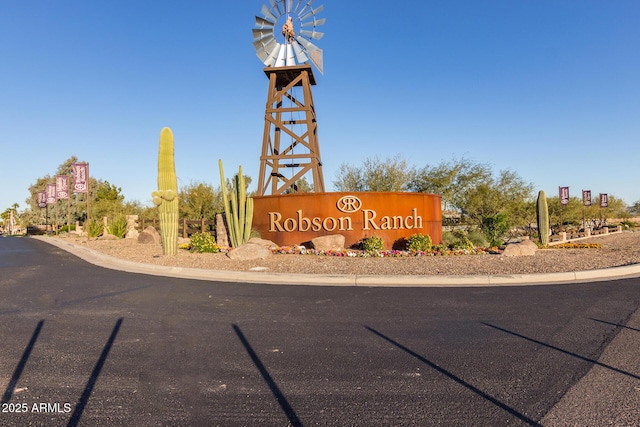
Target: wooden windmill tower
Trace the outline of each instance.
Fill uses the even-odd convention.
[[[319,71],[323,73],[323,51],[310,41],[322,38],[324,34],[315,30],[317,26],[324,25],[325,19],[317,19],[317,14],[323,10],[323,5],[313,9],[313,0],[270,0],[271,8],[263,4],[261,16],[256,16],[256,26],[253,30],[255,52],[267,67],[263,69],[269,81],[258,185],[258,195],[277,195],[298,191],[297,181],[311,175],[313,192],[325,192],[317,130],[317,123],[311,87],[316,84],[312,68],[306,62],[310,60]],[[277,43],[275,34],[279,19],[283,21],[282,32],[284,44]],[[294,33],[296,23],[300,29],[299,34]]]

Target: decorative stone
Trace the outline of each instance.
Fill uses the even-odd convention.
[[[534,256],[538,248],[535,243],[530,240],[525,240],[520,243],[516,243],[508,244],[503,251],[502,255],[506,257],[521,256]]]
[[[257,244],[265,247],[268,249],[272,249],[277,247],[277,245],[272,241],[259,238],[255,237],[249,239],[248,243],[255,244]]]
[[[311,242],[313,246],[316,250],[335,251],[339,251],[344,250],[345,240],[345,236],[338,234],[332,235],[317,237],[312,239]]]
[[[153,226],[148,226],[142,231],[138,237],[138,243],[147,244],[161,244],[161,236]]]
[[[127,239],[136,239],[139,237],[140,233],[135,229],[129,229],[126,234],[125,237]]]
[[[247,243],[231,250],[227,253],[227,257],[233,260],[237,260],[241,261],[248,260],[263,259],[272,255],[270,249],[260,244],[252,243]]]
[[[216,243],[218,247],[222,248],[226,248],[230,247],[229,238],[227,230],[226,223],[222,214],[216,214]]]

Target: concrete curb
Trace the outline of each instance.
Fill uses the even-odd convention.
[[[97,266],[132,273],[210,281],[251,283],[285,285],[392,287],[466,287],[513,286],[579,283],[633,277],[640,277],[640,264],[597,270],[542,274],[500,275],[446,275],[428,276],[406,275],[381,276],[367,275],[332,275],[229,271],[225,270],[214,270],[152,265],[119,259],[82,246],[55,238],[39,236],[29,236],[32,238],[49,243]]]

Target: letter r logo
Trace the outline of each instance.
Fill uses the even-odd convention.
[[[338,209],[342,212],[347,213],[351,213],[356,212],[362,207],[362,203],[360,199],[355,196],[350,195],[348,196],[344,196],[337,201],[336,205]]]

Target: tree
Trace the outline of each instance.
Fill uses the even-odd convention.
[[[364,159],[361,166],[358,167],[343,163],[339,168],[336,180],[333,183],[338,191],[352,191],[356,192],[365,191],[396,192],[408,190],[408,186],[412,179],[415,173],[415,168],[409,165],[407,161],[400,155],[381,160],[378,156]]]
[[[414,191],[438,194],[442,196],[444,210],[454,210],[481,229],[491,239],[495,229],[501,230],[505,224],[512,226],[517,225],[529,225],[535,216],[532,217],[533,196],[533,185],[524,181],[516,172],[509,170],[503,170],[496,176],[489,165],[481,163],[476,163],[464,158],[441,163],[435,166],[426,166],[418,171],[408,187]],[[506,218],[502,216],[496,216],[500,214],[506,214]]]
[[[214,220],[217,213],[223,211],[221,192],[215,190],[210,184],[193,182],[181,188],[178,195],[179,199],[180,218],[191,219],[197,219]]]
[[[628,208],[629,213],[636,216],[640,215],[640,200],[638,200],[632,205]]]
[[[307,180],[305,176],[304,176],[298,180],[294,183],[295,187],[290,187],[285,190],[283,194],[309,193],[315,191],[311,185]]]

